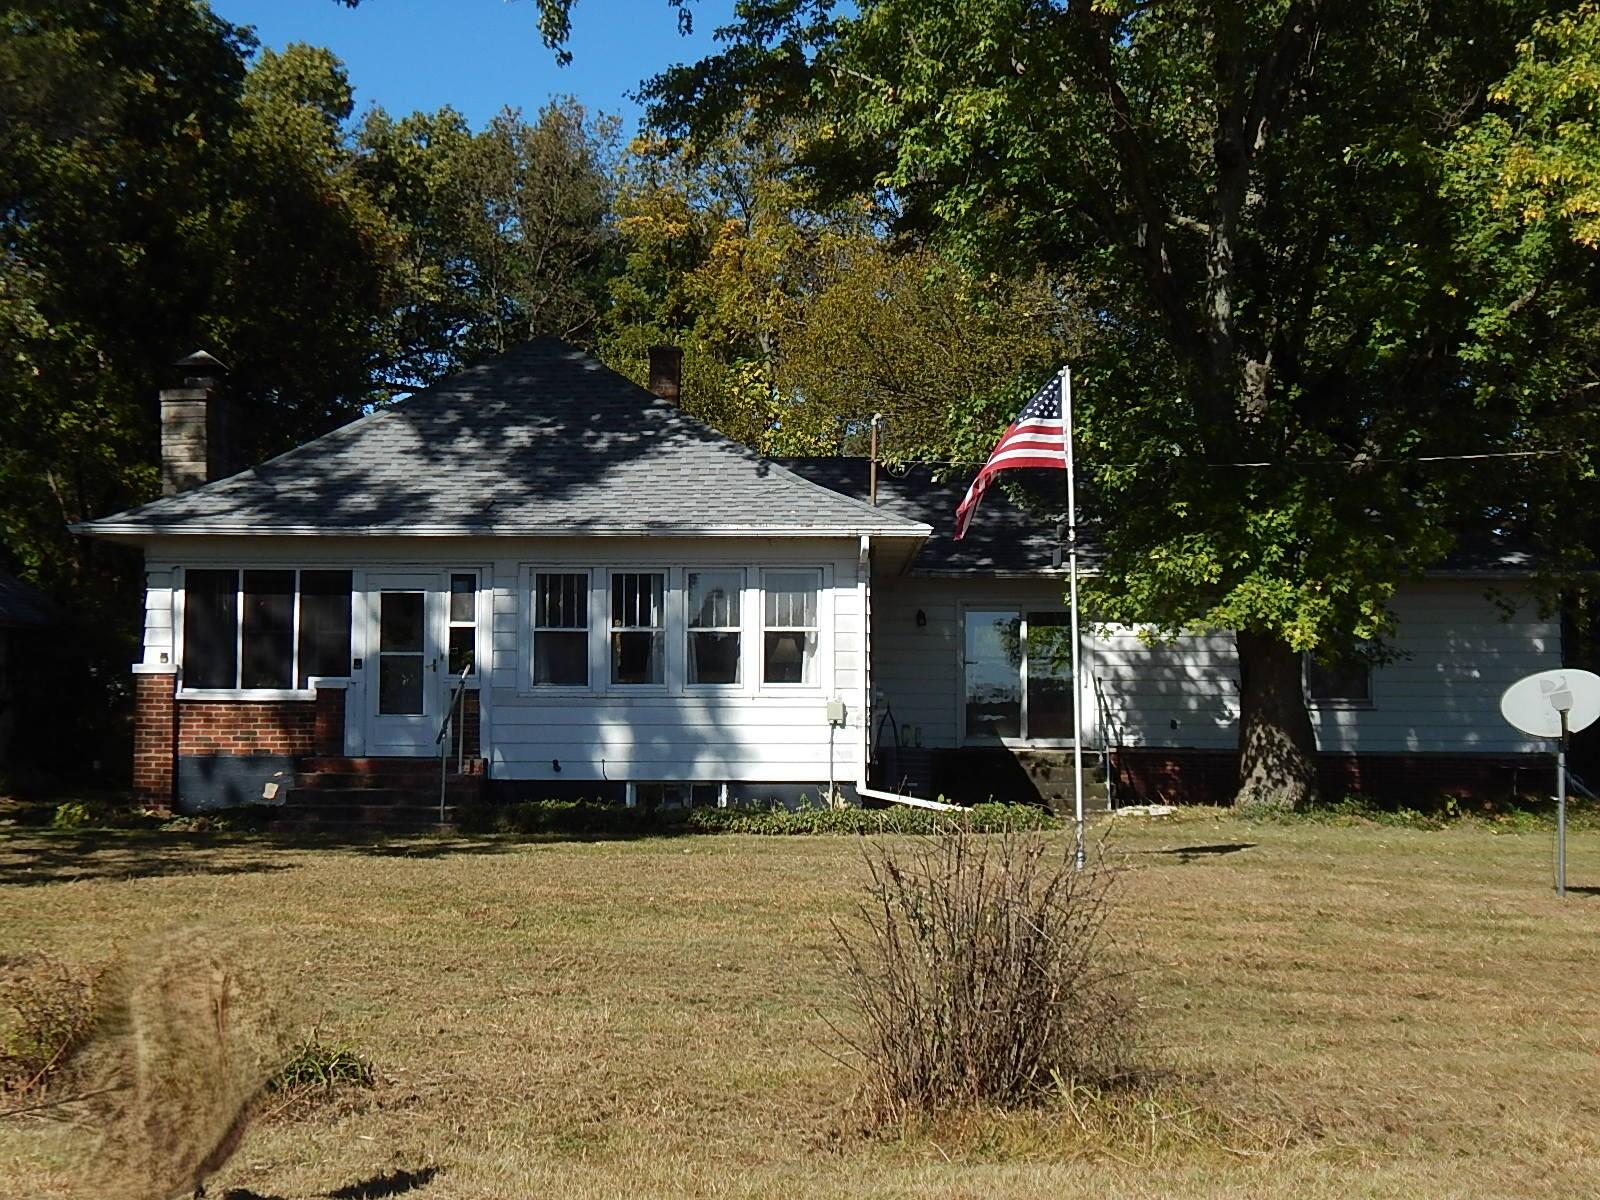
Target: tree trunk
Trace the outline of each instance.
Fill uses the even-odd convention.
[[[1303,693],[1300,655],[1286,642],[1275,635],[1241,631],[1236,636],[1240,667],[1240,785],[1234,805],[1260,805],[1287,810],[1302,810],[1316,801],[1318,792],[1315,737]]]

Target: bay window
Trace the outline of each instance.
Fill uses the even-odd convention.
[[[188,569],[184,579],[182,679],[184,689],[247,690],[289,690],[308,687],[312,675],[346,677],[350,674],[351,578],[350,571],[277,569]]]
[[[741,600],[743,573],[738,570],[694,571],[686,572],[688,645],[688,683],[695,685],[735,685],[741,682]]]

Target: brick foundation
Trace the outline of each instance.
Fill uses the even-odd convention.
[[[295,757],[344,754],[345,690],[319,689],[314,700],[178,700],[175,696],[176,676],[139,674],[135,676],[135,734],[133,788],[137,802],[167,811],[175,806],[176,761],[180,757],[277,755]],[[476,711],[469,732],[475,734]]]
[[[170,810],[174,800],[176,726],[175,696],[176,676],[171,674],[136,674],[134,678],[135,707],[132,786],[136,803],[162,810]]]
[[[1360,795],[1377,802],[1411,805],[1443,795],[1479,801],[1509,799],[1515,792],[1546,786],[1541,780],[1551,770],[1549,755],[1324,753],[1318,755],[1319,782],[1325,796]],[[1118,803],[1230,804],[1237,790],[1238,758],[1237,752],[1182,749],[1123,749],[1113,752]]]

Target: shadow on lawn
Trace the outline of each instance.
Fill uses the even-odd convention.
[[[429,1166],[414,1171],[397,1169],[324,1193],[328,1200],[379,1200],[404,1195],[422,1188],[432,1181],[439,1172],[438,1168]],[[283,1200],[279,1197],[260,1193],[247,1188],[233,1188],[221,1194],[221,1200]]]
[[[290,864],[254,857],[241,859],[236,853],[219,853],[237,847],[201,846],[186,836],[108,833],[89,835],[42,835],[0,840],[0,885],[35,886],[78,880],[117,880],[189,875],[226,876],[290,870]]]
[[[1188,863],[1235,853],[1254,848],[1258,843],[1219,843],[1215,844],[1197,845],[1144,851],[1140,853],[1171,856],[1176,857],[1180,863]]]

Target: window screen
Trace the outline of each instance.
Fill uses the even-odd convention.
[[[743,573],[736,571],[687,572],[688,614],[688,682],[692,684],[737,684],[741,680],[740,645],[741,598]]]
[[[533,678],[534,685],[585,687],[589,681],[588,642],[589,577],[584,572],[537,572],[534,578]]]
[[[664,682],[664,574],[657,572],[619,572],[611,576],[612,621],[611,648],[611,682],[618,684],[660,684]]]
[[[351,571],[307,570],[301,573],[300,586],[299,669],[298,686],[305,688],[312,676],[347,677],[350,673],[351,647]]]
[[[190,688],[233,688],[237,686],[238,572],[233,570],[192,569],[185,572],[183,686]]]

